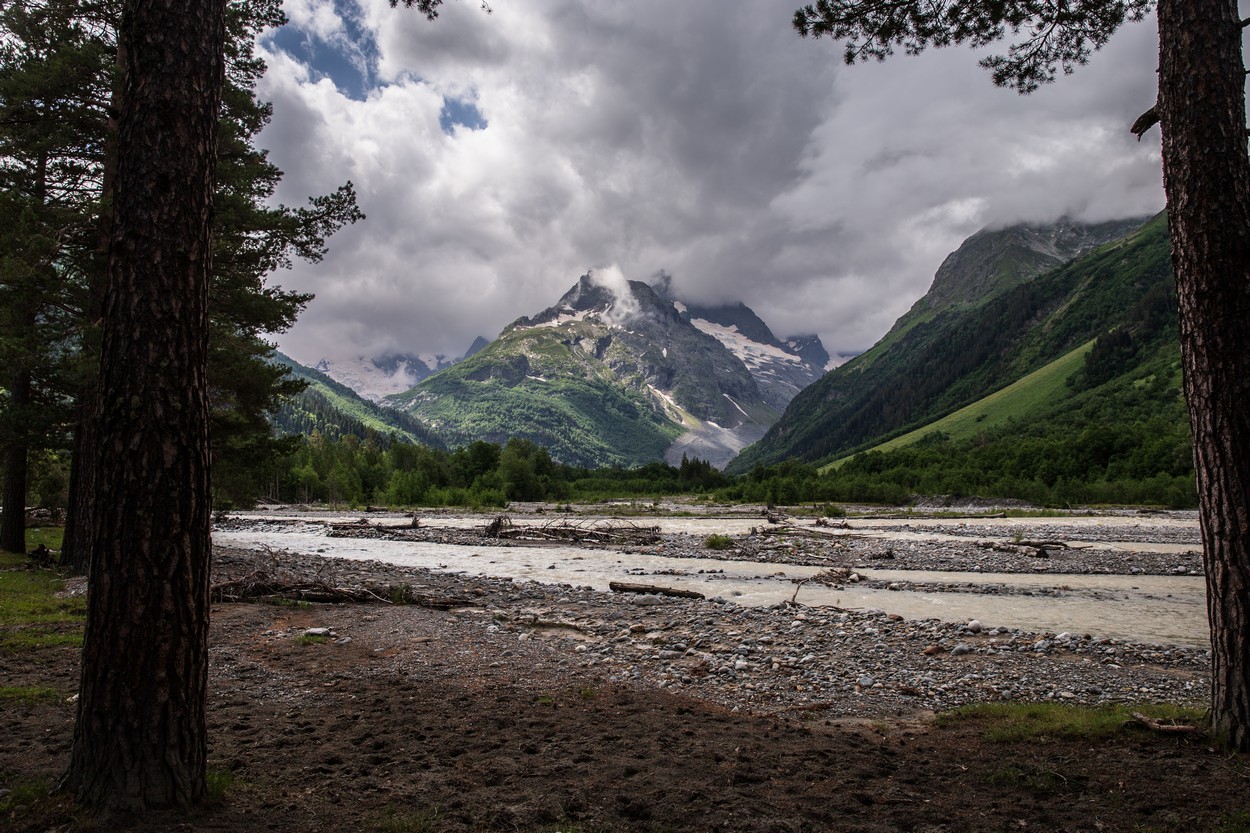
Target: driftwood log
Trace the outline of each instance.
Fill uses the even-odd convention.
[[[621,593],[653,594],[673,597],[695,599],[705,599],[704,595],[695,591],[684,590],[650,585],[615,582],[610,582],[609,587],[612,592]]]
[[[483,533],[488,538],[519,541],[555,541],[593,544],[639,546],[657,543],[662,539],[659,526],[642,527],[628,523],[612,523],[572,524],[560,521],[534,526],[514,525],[508,516],[499,516],[484,528]]]

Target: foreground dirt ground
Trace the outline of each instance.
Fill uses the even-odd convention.
[[[243,603],[216,605],[213,612],[209,761],[216,799],[189,814],[131,822],[80,819],[65,798],[42,797],[66,765],[71,739],[78,649],[56,648],[0,658],[3,685],[52,688],[62,696],[25,703],[0,700],[0,788],[8,790],[0,830],[39,833],[76,830],[187,831],[520,831],[524,833],[637,831],[1250,831],[1247,759],[1214,752],[1203,739],[1127,728],[1111,739],[991,743],[975,720],[941,725],[925,714],[877,721],[832,721],[815,711],[776,716],[748,715],[651,688],[607,682],[535,641],[504,643],[481,638],[482,629],[459,626],[463,613],[414,606],[316,605],[296,608]],[[296,637],[309,627],[327,627],[352,639],[322,641]]]

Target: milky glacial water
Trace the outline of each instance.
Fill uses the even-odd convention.
[[[966,584],[1010,586],[1053,595],[996,594],[919,589],[889,590],[847,585],[843,590],[796,582],[821,572],[821,567],[699,558],[694,559],[559,546],[478,547],[461,545],[328,537],[307,527],[300,531],[215,531],[215,542],[238,547],[262,546],[347,559],[370,560],[468,575],[506,577],[549,584],[570,584],[607,592],[609,582],[620,581],[692,590],[742,605],[768,605],[792,599],[809,606],[829,605],[849,609],[879,609],[911,619],[937,618],[946,621],[980,620],[986,627],[1005,626],[1045,632],[1068,632],[1151,643],[1205,647],[1208,637],[1202,577],[1166,576],[966,573],[859,569],[864,578],[925,584]],[[668,532],[744,534],[753,523],[749,520],[669,519],[659,521]],[[481,526],[481,519],[441,519],[426,526]]]

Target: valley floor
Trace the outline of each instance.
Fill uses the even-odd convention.
[[[1012,630],[995,633],[893,619],[881,614],[780,606],[752,609],[681,598],[645,603],[624,595],[271,552],[219,550],[213,579],[222,600],[263,582],[372,589],[385,599],[400,586],[416,604],[265,604],[219,601],[214,605],[210,655],[210,768],[225,794],[191,814],[95,827],[76,820],[66,800],[15,801],[55,782],[66,763],[72,734],[78,651],[62,647],[0,657],[3,684],[56,689],[59,698],[0,702],[0,803],[4,830],[263,831],[582,831],[1229,831],[1250,829],[1244,801],[1250,775],[1245,757],[1217,754],[1201,736],[1157,733],[1131,723],[1109,737],[995,742],[985,739],[986,718],[939,719],[932,712],[962,703],[1013,699],[1094,702],[1201,702],[1207,674],[1202,651],[1073,638],[1069,643]],[[309,628],[328,628],[326,637],[308,638]]]

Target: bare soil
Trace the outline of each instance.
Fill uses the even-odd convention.
[[[973,719],[940,725],[926,713],[871,719],[828,719],[819,711],[750,714],[637,682],[612,681],[572,661],[558,640],[501,640],[473,620],[479,610],[418,606],[320,604],[295,607],[233,602],[214,606],[211,642],[210,767],[218,796],[198,809],[139,821],[85,819],[65,796],[43,797],[66,766],[72,737],[79,651],[62,647],[0,657],[1,684],[52,688],[59,696],[30,702],[0,699],[0,807],[0,830],[28,833],[77,830],[162,831],[526,831],[1024,831],[1226,831],[1250,829],[1246,798],[1250,775],[1246,757],[1217,753],[1204,738],[1128,727],[1110,739],[991,743]],[[328,627],[341,636],[322,642],[296,636],[311,627]],[[458,594],[472,596],[471,578]]]

